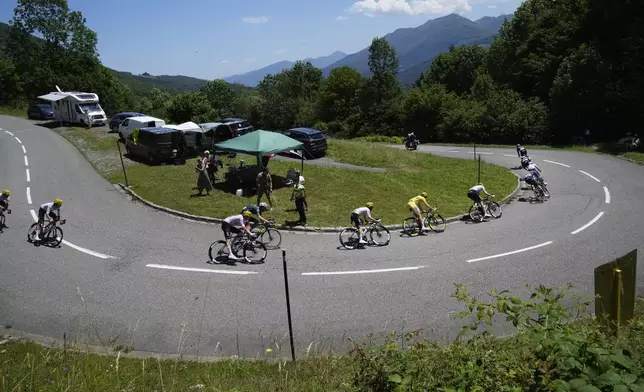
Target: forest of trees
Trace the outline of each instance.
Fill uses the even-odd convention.
[[[397,78],[398,60],[395,52],[384,38],[375,38],[371,44],[369,66],[373,75],[367,79],[350,67],[335,68],[327,78],[308,62],[298,62],[292,68],[265,78],[256,89],[240,90],[221,80],[210,81],[197,91],[178,94],[154,88],[143,96],[134,93],[101,64],[96,48],[97,34],[86,26],[82,13],[68,9],[66,0],[19,0],[4,49],[0,54],[0,105],[10,105],[29,101],[39,94],[51,91],[56,83],[66,89],[97,92],[106,111],[137,110],[175,122],[191,121],[213,121],[231,115],[248,119],[259,129],[280,130],[296,126],[313,126],[337,137],[349,138],[368,135],[402,135],[412,131],[423,141],[494,143],[568,143],[589,128],[596,140],[613,140],[628,132],[637,132],[644,109],[644,2],[620,0],[609,2],[597,0],[527,0],[519,7],[511,21],[507,21],[491,46],[461,46],[438,56],[413,86],[402,86]]]

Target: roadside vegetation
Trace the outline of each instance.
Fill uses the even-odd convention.
[[[440,344],[417,337],[421,330],[403,335],[393,333],[385,344],[357,344],[349,354],[308,358],[303,352],[295,364],[267,350],[259,361],[225,357],[213,362],[133,358],[119,348],[106,355],[92,354],[79,343],[61,347],[46,347],[19,340],[5,339],[0,346],[0,391],[165,391],[170,392],[201,391],[356,391],[439,391],[444,392],[489,391],[567,391],[591,392],[614,391],[639,392],[644,390],[644,300],[637,299],[635,317],[615,335],[588,313],[590,300],[570,296],[570,287],[554,289],[541,286],[533,288],[533,295],[525,299],[492,290],[486,299],[476,299],[469,294],[466,287],[458,284],[452,296],[463,304],[465,310],[458,315],[468,320],[457,340],[449,344]],[[505,339],[494,336],[490,331],[499,326],[514,333]],[[562,305],[573,302],[572,309]]]

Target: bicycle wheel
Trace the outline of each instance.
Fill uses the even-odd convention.
[[[47,235],[46,240],[48,245],[52,247],[58,247],[62,241],[63,237],[63,232],[61,228],[59,227],[55,227],[53,228],[47,232]]]
[[[27,241],[29,242],[33,242],[33,238],[35,235],[35,231],[37,224],[36,222],[29,227],[27,235]]]
[[[220,240],[212,243],[209,248],[208,253],[210,261],[215,264],[220,264],[228,262],[228,250],[226,246],[226,241]]]
[[[478,205],[475,204],[471,206],[469,211],[469,215],[472,221],[477,221],[479,222],[483,220],[484,216],[484,214],[482,214]]]
[[[281,234],[277,229],[267,228],[266,231],[261,234],[258,239],[265,245],[267,249],[276,249],[280,246],[282,238],[281,239]]]
[[[491,201],[489,201],[487,207],[488,211],[490,215],[496,219],[500,218],[502,215],[502,211],[501,207],[497,202]]]
[[[417,220],[415,217],[408,217],[410,218],[406,218],[403,222],[403,232],[404,232],[411,237],[412,236],[417,236],[419,232]]]
[[[427,217],[426,218],[425,224],[432,230],[436,232],[442,232],[446,229],[446,224],[445,220],[442,216],[438,214],[434,214]]]
[[[267,255],[267,251],[266,247],[262,242],[256,241],[248,241],[243,244],[243,255],[244,259],[250,263],[259,263],[264,262]]]
[[[340,242],[343,247],[349,250],[353,249],[359,245],[359,234],[357,229],[353,228],[346,228],[342,230],[339,236]]]
[[[385,246],[389,244],[391,237],[390,233],[388,229],[382,225],[378,225],[370,229],[370,238],[372,242],[378,246]]]
[[[5,216],[2,214],[0,214],[0,232],[4,227],[5,229]]]
[[[546,198],[544,199],[549,199],[550,197],[549,191],[545,185],[541,185],[541,189],[544,197]]]

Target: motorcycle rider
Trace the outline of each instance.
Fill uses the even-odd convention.
[[[414,133],[413,131],[406,136],[405,142],[405,146],[408,147],[413,147],[414,142],[417,146],[419,143],[419,142]]]

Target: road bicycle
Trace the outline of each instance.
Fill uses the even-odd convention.
[[[5,225],[5,218],[4,211],[0,209],[0,232],[2,232],[4,228],[8,228],[9,227]],[[11,210],[9,209],[6,210],[7,214],[11,214]]]
[[[389,244],[391,237],[389,230],[385,226],[381,224],[381,219],[376,219],[368,224],[368,226],[363,229],[365,236],[369,235],[369,239],[366,244],[359,244],[360,237],[358,228],[352,227],[348,227],[342,230],[339,236],[340,243],[344,248],[349,250],[369,244],[380,246],[385,246]]]
[[[231,239],[231,250],[236,257],[242,257],[247,263],[263,263],[267,255],[267,250],[265,245],[256,239],[254,235],[250,235],[245,232],[241,232]],[[225,240],[214,241],[210,246],[208,253],[210,261],[215,264],[219,264],[228,263],[229,259],[229,255]]]
[[[441,215],[436,213],[438,207],[433,209],[429,209],[422,212],[423,223],[425,227],[429,227],[432,231],[437,232],[442,232],[446,229],[446,224],[445,220]],[[418,227],[417,218],[413,215],[403,220],[403,227],[402,231],[410,236],[418,236],[421,232]]]
[[[481,211],[481,209],[476,202],[470,207],[469,211],[469,215],[472,221],[483,221],[485,217],[485,212],[486,210],[493,218],[497,219],[502,216],[502,210],[500,204],[492,200],[490,200],[492,196],[487,196],[482,199],[482,203],[485,209],[485,211]]]
[[[33,241],[36,234],[36,228],[38,223],[32,224],[29,229],[27,234],[27,238],[28,242],[33,243],[39,243],[44,244],[51,247],[58,247],[63,239],[63,230],[57,225],[64,225],[66,222],[66,220],[57,220],[47,219],[48,223],[41,229],[40,236],[40,241]]]
[[[276,229],[272,227],[275,223],[272,219],[268,223],[262,222],[257,223],[252,226],[251,232],[255,233],[259,242],[263,243],[267,249],[278,249],[281,243],[282,237],[280,232]]]
[[[550,195],[547,189],[543,183],[542,183],[535,185],[531,185],[532,190],[535,196],[535,199],[541,202],[543,202],[550,198]]]

